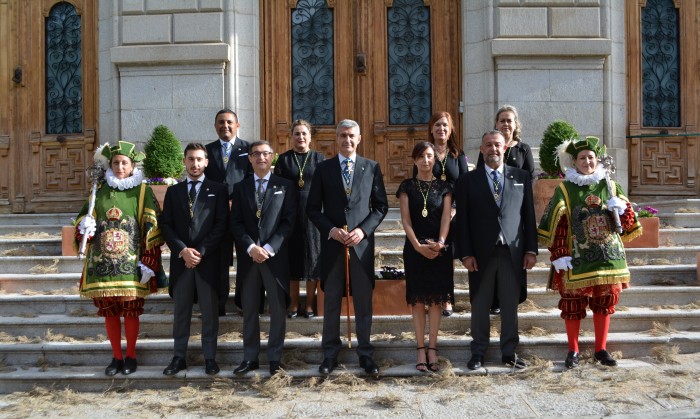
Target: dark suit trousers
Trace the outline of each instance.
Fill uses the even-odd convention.
[[[225,310],[230,291],[230,284],[229,271],[233,258],[233,237],[230,232],[226,233],[221,243],[221,249],[220,270],[221,274],[218,291],[218,307],[219,311],[224,312]]]
[[[283,350],[286,327],[286,297],[284,291],[278,284],[266,263],[260,264],[254,263],[252,269],[243,277],[241,300],[244,321],[243,326],[244,361],[257,361],[260,350],[260,324],[259,315],[261,286],[265,289],[268,299],[270,314],[270,326],[267,351],[268,361],[280,361]]]
[[[324,358],[337,358],[342,346],[340,335],[340,322],[342,298],[345,290],[345,256],[343,252],[339,256],[324,283],[324,308],[322,346],[324,353]],[[350,283],[355,315],[354,319],[358,344],[356,355],[373,357],[374,349],[370,341],[372,322],[372,281],[368,277],[355,253],[350,251]]]
[[[190,330],[193,306],[193,297],[196,290],[201,316],[201,341],[203,354],[205,359],[215,359],[216,353],[219,323],[218,310],[218,295],[217,290],[205,281],[195,270],[187,269],[176,281],[173,287],[174,311],[173,336],[174,340],[174,355],[186,359],[187,346],[190,335]]]
[[[493,300],[495,290],[497,290],[501,308],[501,323],[500,344],[502,356],[509,356],[515,354],[515,349],[519,341],[517,311],[520,287],[513,269],[510,252],[507,246],[501,245],[495,247],[494,252],[486,266],[479,266],[481,277],[478,292],[473,297],[471,303],[471,332],[473,340],[471,344],[472,355],[484,355],[488,347],[490,336],[490,310]]]

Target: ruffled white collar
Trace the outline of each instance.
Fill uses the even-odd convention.
[[[565,180],[569,181],[579,186],[586,186],[596,184],[601,180],[605,178],[605,170],[602,164],[598,164],[594,173],[586,175],[580,173],[574,168],[568,168],[565,173]]]
[[[111,168],[106,169],[105,177],[106,181],[109,186],[123,191],[124,190],[130,189],[140,185],[144,178],[142,171],[138,168],[134,168],[133,174],[126,178],[122,179],[116,178]]]

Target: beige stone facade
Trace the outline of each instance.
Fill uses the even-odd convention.
[[[493,113],[499,106],[508,103],[519,108],[525,141],[537,148],[543,129],[554,119],[566,119],[575,125],[581,134],[602,137],[618,163],[619,177],[626,188],[626,151],[624,2],[609,0],[461,0],[462,25],[462,74],[463,144],[468,156],[475,160],[480,134],[493,126]],[[120,138],[141,142],[145,141],[153,127],[161,123],[170,126],[183,142],[213,140],[213,115],[224,106],[238,111],[242,138],[260,138],[260,0],[99,0],[100,139]]]

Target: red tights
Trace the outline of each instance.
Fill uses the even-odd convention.
[[[119,359],[123,358],[121,346],[121,318],[116,316],[105,317],[105,324],[106,330],[112,349],[114,358]],[[124,325],[127,345],[126,352],[126,356],[130,358],[136,358],[135,348],[140,326],[139,317],[124,317]]]

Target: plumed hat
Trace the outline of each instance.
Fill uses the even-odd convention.
[[[566,172],[567,169],[574,167],[574,162],[579,152],[586,150],[593,151],[599,159],[606,154],[606,145],[600,145],[600,140],[598,137],[590,136],[586,136],[585,139],[581,139],[577,138],[566,140],[559,145],[556,150],[558,161],[562,172]]]
[[[111,147],[109,143],[106,143],[96,149],[94,157],[95,162],[102,166],[106,170],[113,156],[118,155],[124,155],[130,158],[134,162],[140,162],[145,159],[146,155],[142,152],[136,152],[135,148],[136,148],[135,144],[125,141],[118,141],[117,145]]]

